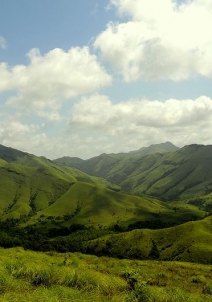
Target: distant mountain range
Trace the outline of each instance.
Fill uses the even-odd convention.
[[[84,160],[77,157],[65,157],[59,158],[54,160],[54,162],[64,166],[69,166],[77,168],[89,174],[108,179],[111,179],[113,183],[119,184],[123,181],[129,176],[130,172],[133,172],[138,166],[139,159],[146,155],[155,154],[160,157],[163,154],[169,152],[173,152],[180,149],[168,141],[166,143],[151,145],[148,147],[144,147],[138,150],[127,153],[109,154],[104,153],[100,155],[87,160]]]
[[[89,173],[95,173],[93,170],[93,163],[99,162],[102,159],[108,159],[108,161],[111,161],[111,164],[118,162],[121,159],[127,157],[132,157],[143,156],[148,154],[157,153],[163,153],[177,151],[179,148],[174,145],[170,142],[164,142],[166,143],[156,144],[151,145],[148,147],[143,147],[138,150],[134,151],[131,151],[127,153],[109,154],[104,153],[100,155],[87,160],[83,160],[83,159],[76,157],[71,157],[67,156],[53,160],[53,161],[62,165],[67,165],[75,167],[80,169],[86,169],[88,174]],[[104,172],[101,173],[104,174]]]
[[[178,148],[169,142],[163,144],[153,145],[147,148],[141,148],[140,150],[127,153],[117,154],[104,154],[87,160],[83,160],[78,158],[64,157],[54,161],[62,165],[75,167],[88,174],[104,178],[111,182],[120,186],[122,190],[137,194],[144,194],[154,196],[164,200],[182,199],[209,194],[212,190],[212,146],[196,145],[189,145],[182,148]]]

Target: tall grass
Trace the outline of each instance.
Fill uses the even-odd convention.
[[[21,248],[14,249],[0,249],[0,301],[30,301],[34,302],[45,301],[51,302],[68,301],[86,301],[95,302],[99,301],[130,302],[137,302],[141,301],[152,302],[173,302],[192,301],[199,302],[212,300],[212,286],[211,282],[212,274],[212,268],[208,265],[173,262],[126,260],[122,260],[106,257],[99,258],[95,256],[83,255],[78,253],[58,254],[54,252],[40,253],[29,251],[25,251]]]

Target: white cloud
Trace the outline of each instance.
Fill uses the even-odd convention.
[[[0,139],[2,144],[6,146],[10,146],[21,150],[29,150],[29,148],[32,148],[36,146],[40,146],[45,135],[44,133],[38,134],[39,126],[34,124],[24,124],[19,121],[16,120],[11,118],[6,119],[8,120],[2,120],[0,123]]]
[[[76,131],[80,130],[98,136],[102,135],[106,136],[108,141],[115,138],[117,142],[111,151],[133,150],[136,141],[137,148],[143,146],[168,140],[173,141],[180,146],[190,143],[210,143],[211,138],[212,116],[212,99],[204,96],[198,98],[194,100],[182,100],[170,99],[164,102],[147,100],[131,100],[117,104],[113,104],[107,96],[96,94],[88,98],[83,98],[74,106],[69,126],[70,131]]]
[[[110,63],[112,67],[120,73],[128,83],[139,79],[148,80],[158,80],[169,79],[177,81],[186,79],[193,75],[197,74],[208,77],[212,77],[212,60],[211,56],[212,50],[212,6],[211,1],[205,0],[197,0],[185,2],[179,6],[175,1],[168,0],[111,0],[111,5],[115,6],[120,14],[127,14],[132,20],[127,22],[118,24],[114,23],[109,23],[106,30],[99,34],[94,43],[94,47],[101,50],[103,58]]]
[[[50,117],[50,119],[58,118],[58,109],[60,109],[62,101],[73,98],[84,94],[93,92],[102,87],[110,85],[112,80],[98,61],[96,56],[89,53],[88,47],[78,48],[80,47],[72,48],[67,52],[61,49],[55,49],[42,56],[37,48],[32,50],[28,53],[29,61],[29,65],[17,65],[11,68],[5,63],[0,63],[0,91],[14,90],[18,93],[8,100],[8,106],[13,106],[21,112],[25,111],[32,112],[41,116]]]
[[[59,113],[59,109],[60,110],[62,105],[62,101],[60,101],[57,99],[50,99],[40,96],[42,97],[40,97],[35,94],[34,96],[31,92],[27,92],[29,93],[20,94],[17,96],[10,97],[7,101],[7,108],[11,108],[12,107],[16,108],[16,116],[20,117],[25,115],[26,116],[33,114],[37,116],[42,117],[50,121],[58,121],[62,119],[62,118]]]
[[[7,43],[5,38],[1,36],[0,37],[0,48],[5,49],[7,48]]]
[[[112,103],[107,96],[95,94],[88,98],[84,97],[79,102],[74,105],[71,122],[71,124],[83,129],[107,130],[114,133],[123,128],[123,133],[129,132],[129,129],[138,129],[140,126],[160,128],[167,127],[176,127],[180,126],[183,127],[190,126],[193,124],[198,124],[201,122],[205,123],[212,115],[212,99],[204,96],[200,97],[195,100],[182,100],[170,99],[164,102],[147,100],[130,100],[126,102],[122,102],[117,104],[112,104]]]

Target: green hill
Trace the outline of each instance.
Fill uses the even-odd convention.
[[[105,180],[90,176],[76,169],[69,167],[62,167],[49,160],[44,157],[38,157],[10,148],[0,146],[0,152],[1,156],[0,163],[0,214],[1,219],[12,218],[19,218],[22,216],[30,217],[51,206],[67,192],[73,184],[79,182],[82,187],[78,190],[83,190],[83,185],[87,183],[101,186],[103,185],[117,188]]]

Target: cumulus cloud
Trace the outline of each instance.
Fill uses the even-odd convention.
[[[105,31],[99,34],[94,43],[95,49],[100,49],[103,58],[110,63],[112,67],[122,75],[126,82],[138,80],[157,80],[170,79],[174,81],[178,81],[187,79],[191,76],[197,74],[208,77],[212,77],[212,60],[211,56],[212,48],[212,37],[210,33],[212,32],[212,6],[211,1],[205,0],[199,0],[187,1],[177,5],[177,1],[165,0],[134,0],[133,2],[129,0],[110,0],[111,5],[115,6],[120,14],[126,15],[131,19],[127,22],[119,23],[109,23]]]
[[[140,99],[132,99],[122,103],[113,104],[109,98],[105,95],[94,94],[89,97],[82,97],[79,101],[74,104],[67,129],[60,129],[56,126],[58,135],[51,135],[51,131],[48,125],[27,124],[17,120],[13,116],[0,122],[0,141],[4,145],[23,150],[39,155],[46,155],[50,158],[57,158],[64,155],[77,156],[84,158],[88,158],[101,153],[126,152],[140,148],[155,143],[160,143],[169,140],[178,146],[182,146],[186,144],[196,143],[211,144],[212,114],[212,99],[205,96],[202,96],[194,100],[190,99],[179,100],[175,99],[170,99],[163,102],[156,100]]]
[[[28,112],[30,110],[39,115],[58,119],[58,113],[57,111],[60,107],[63,100],[71,99],[84,94],[93,92],[102,87],[110,85],[112,80],[111,78],[100,64],[96,56],[91,54],[87,47],[80,48],[76,47],[66,52],[61,49],[54,49],[42,56],[38,49],[33,49],[28,53],[29,65],[17,65],[11,68],[5,63],[0,63],[0,91],[14,90],[18,93],[8,100],[8,105],[13,106],[22,112],[25,107]]]
[[[7,48],[7,43],[5,38],[1,36],[0,37],[0,48],[5,49]]]
[[[130,145],[130,139],[132,142],[142,140],[141,146],[155,143],[167,140],[173,141],[173,138],[177,144],[181,145],[194,142],[210,142],[210,135],[212,123],[212,99],[202,96],[194,100],[188,99],[182,100],[172,99],[162,102],[155,100],[153,101],[145,99],[141,100],[131,100],[115,104],[112,103],[107,96],[95,94],[88,98],[83,97],[74,107],[69,125],[70,129],[88,131],[106,135],[123,140],[122,145],[123,151],[127,144],[129,149],[134,147]],[[118,147],[122,147],[119,142]]]
[[[24,124],[17,120],[8,118],[7,120],[2,120],[0,123],[0,140],[3,145],[9,146],[22,150],[28,150],[29,147],[33,149],[34,146],[40,146],[45,135],[44,133],[38,134],[39,128],[40,128],[38,125],[34,124]]]

